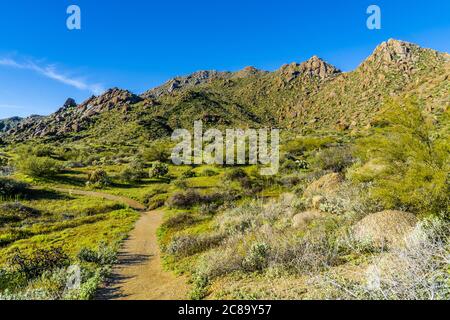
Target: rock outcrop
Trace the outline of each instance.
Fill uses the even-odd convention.
[[[414,228],[418,221],[414,214],[400,211],[385,211],[369,215],[356,224],[353,231],[356,239],[361,242],[368,242],[375,246],[389,248],[398,247],[404,244],[405,238]]]
[[[91,124],[95,122],[95,117],[113,109],[125,108],[143,100],[129,91],[114,88],[97,97],[93,96],[78,106],[73,98],[69,98],[57,112],[47,117],[33,117],[27,118],[22,121],[15,127],[8,131],[8,135],[15,136],[17,140],[23,140],[35,138],[52,137],[56,136],[60,137],[71,133],[75,133],[87,128]]]

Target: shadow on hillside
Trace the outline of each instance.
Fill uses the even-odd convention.
[[[70,200],[74,199],[74,198],[68,195],[60,193],[56,191],[51,190],[39,189],[31,189],[27,190],[25,198],[28,200]]]
[[[134,265],[138,265],[146,263],[151,257],[151,255],[127,254],[120,254],[118,263],[111,273],[103,286],[96,291],[95,300],[114,300],[127,298],[129,296],[122,292],[122,286],[129,280],[134,278],[134,276],[125,276],[121,274],[121,269]]]

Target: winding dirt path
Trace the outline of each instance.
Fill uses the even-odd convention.
[[[188,291],[185,277],[178,277],[171,273],[163,270],[161,259],[161,255],[157,241],[157,229],[161,225],[163,218],[163,213],[160,211],[150,211],[144,212],[136,224],[134,229],[124,243],[118,254],[118,263],[114,266],[110,277],[105,286],[99,289],[96,296],[96,300],[179,300],[186,299]],[[54,190],[60,192],[64,193],[97,197],[122,202],[139,211],[145,211],[145,206],[134,200],[124,197],[106,194],[101,192],[55,188]]]

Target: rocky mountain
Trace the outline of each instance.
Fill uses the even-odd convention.
[[[378,46],[371,55],[354,71],[345,73],[315,56],[305,62],[287,64],[272,73],[251,67],[235,72],[201,71],[185,77],[177,77],[157,88],[150,90],[139,96],[127,91],[115,88],[109,90],[99,97],[92,97],[78,106],[71,98],[56,112],[48,117],[24,120],[7,132],[5,139],[19,141],[36,138],[77,140],[88,139],[103,143],[127,143],[141,139],[155,139],[168,135],[176,128],[190,128],[195,120],[202,120],[205,124],[220,127],[250,127],[269,126],[295,130],[313,129],[336,130],[352,130],[368,126],[387,98],[396,96],[415,95],[425,100],[428,111],[438,114],[450,106],[450,55],[429,49],[425,49],[411,43],[395,40],[390,40]]]
[[[17,117],[10,117],[12,118],[2,119],[0,121],[0,132],[6,132],[10,130],[23,120],[23,118]]]

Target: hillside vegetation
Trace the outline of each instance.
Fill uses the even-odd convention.
[[[237,72],[201,71],[186,77],[178,77],[139,96],[117,88],[79,104],[70,99],[53,115],[20,120],[3,133],[0,160],[0,299],[91,299],[108,277],[117,257],[117,252],[140,214],[120,201],[62,193],[68,189],[98,192],[130,198],[143,204],[149,210],[164,210],[165,217],[158,233],[164,268],[189,280],[191,299],[450,299],[449,257],[450,215],[450,59],[449,55],[396,40],[390,40],[376,48],[373,54],[354,71],[344,73],[316,56],[303,63],[288,64],[271,73],[249,67]],[[173,144],[169,137],[176,128],[191,129],[195,120],[202,120],[206,127],[224,128],[282,128],[280,172],[273,176],[260,176],[260,166],[173,165],[169,158]],[[72,265],[81,266],[81,287],[74,291],[66,287],[69,276],[67,268]]]

